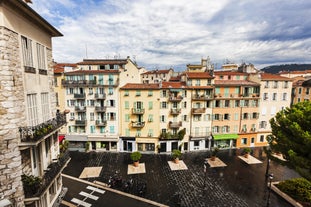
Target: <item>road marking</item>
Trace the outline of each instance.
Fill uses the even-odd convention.
[[[87,189],[98,192],[99,193],[103,194],[106,192],[103,190],[99,189],[92,186],[87,186]]]
[[[94,200],[98,200],[99,197],[85,192],[83,191],[82,190],[79,194],[83,196],[87,197]]]
[[[76,198],[74,198],[70,201],[75,203],[77,203],[75,204],[81,205],[85,207],[91,207],[91,204],[78,199]]]

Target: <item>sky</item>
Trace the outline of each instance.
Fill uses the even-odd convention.
[[[202,58],[209,57],[216,69],[225,63],[252,63],[259,69],[270,65],[311,63],[311,0],[305,0],[190,0],[56,0],[33,0],[30,6],[65,36],[53,38],[53,56],[55,61],[59,63],[75,63],[80,62],[84,59],[103,59],[124,58],[128,56],[140,66],[149,70],[173,68],[177,70],[184,70],[187,64],[200,64]]]

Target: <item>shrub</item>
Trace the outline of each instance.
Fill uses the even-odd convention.
[[[180,158],[181,156],[181,151],[176,149],[172,151],[172,155],[173,159]]]
[[[301,202],[307,202],[311,203],[311,182],[304,178],[296,178],[292,179],[280,182],[277,186],[280,190],[287,194],[294,199]]]
[[[251,151],[251,149],[249,148],[244,148],[243,152],[246,153],[250,153]]]
[[[141,154],[140,152],[136,151],[134,152],[132,152],[130,156],[133,162],[134,161],[135,162],[140,160],[142,155]]]
[[[219,150],[219,149],[220,148],[216,147],[212,150],[211,154],[212,156],[216,156],[218,154]]]

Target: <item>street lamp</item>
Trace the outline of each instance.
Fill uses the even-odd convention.
[[[266,180],[268,178],[269,174],[270,162],[270,158],[268,157],[266,169],[266,174],[265,172]]]
[[[271,189],[271,185],[273,177],[273,174],[269,174],[269,178],[268,176],[269,180],[269,185],[268,189],[269,187],[267,202],[266,207],[269,207],[270,203],[270,197]]]
[[[208,163],[206,159],[204,161],[204,175],[205,173],[204,182],[204,188],[205,190],[206,183],[207,171],[207,167]]]

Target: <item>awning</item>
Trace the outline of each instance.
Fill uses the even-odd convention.
[[[71,141],[87,141],[87,136],[85,135],[67,135],[65,136],[66,140]]]
[[[225,140],[232,139],[236,139],[238,138],[238,134],[215,134],[217,135],[213,135],[215,141],[216,140]]]
[[[59,142],[63,142],[62,141],[65,137],[65,135],[59,135],[58,138]]]

